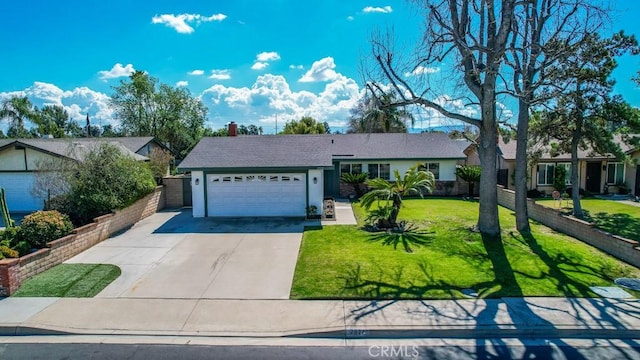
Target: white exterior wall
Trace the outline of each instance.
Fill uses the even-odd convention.
[[[309,201],[308,206],[315,205],[318,210],[318,214],[320,214],[322,210],[323,206],[324,192],[324,184],[323,182],[324,178],[322,169],[313,169],[309,170],[307,179],[308,183],[309,195]],[[314,178],[317,179],[317,183],[314,184]]]
[[[55,157],[29,148],[25,149],[17,150],[13,146],[0,152],[0,171],[32,171],[37,169],[38,165],[41,161],[55,158]],[[27,163],[25,167],[25,150],[26,152]]]
[[[12,147],[11,147],[0,152],[0,170],[7,171],[13,170],[14,171],[24,171],[26,170],[24,158],[24,150],[16,150]]]
[[[193,171],[191,176],[192,198],[192,212],[194,217],[205,217],[205,199],[204,188],[205,180],[203,171]]]
[[[368,164],[390,164],[391,179],[392,181],[394,177],[393,173],[397,169],[401,175],[402,175],[412,167],[419,164],[423,164],[429,162],[439,163],[439,177],[438,181],[456,181],[455,169],[456,171],[457,160],[439,160],[426,159],[422,160],[380,160],[358,161],[340,160],[340,164],[361,164],[363,173],[368,171]]]

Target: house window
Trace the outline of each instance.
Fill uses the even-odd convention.
[[[565,169],[565,184],[567,185],[571,185],[571,163],[560,163],[556,165],[559,167],[564,167]]]
[[[624,182],[624,164],[619,162],[614,163],[609,163],[607,166],[607,184],[610,185],[620,184]]]
[[[429,171],[430,172],[434,175],[434,179],[437,180],[439,179],[439,163],[431,163],[429,162],[424,165],[424,169]]]
[[[349,173],[354,174],[358,174],[362,173],[362,164],[356,164],[342,163],[340,166],[341,174]]]
[[[378,178],[378,177],[382,179],[389,180],[390,176],[390,164],[368,164],[368,168],[369,178]]]
[[[553,185],[553,178],[554,164],[546,163],[542,163],[537,165],[537,172],[538,176],[537,183],[539,185]]]

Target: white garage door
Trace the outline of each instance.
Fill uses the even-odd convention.
[[[6,173],[0,173],[0,187],[5,188],[7,204],[10,212],[30,212],[35,210],[39,210],[43,208],[43,200],[35,198],[31,195],[31,191],[34,181],[34,174],[27,172],[14,173],[12,172],[8,172]]]
[[[306,174],[208,174],[207,178],[208,216],[230,216],[234,217],[253,216],[306,216]]]

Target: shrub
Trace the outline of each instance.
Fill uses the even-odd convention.
[[[69,185],[69,192],[64,196],[49,202],[48,208],[67,213],[75,225],[83,225],[91,222],[94,218],[128,206],[153,191],[156,185],[152,172],[148,165],[124,154],[120,148],[108,143],[105,143],[85,153],[82,162],[75,162],[67,172],[66,181]]]
[[[4,245],[0,245],[0,259],[5,258],[18,258],[19,256],[19,252],[8,247],[9,246]]]
[[[566,168],[562,166],[555,166],[554,169],[553,185],[555,189],[561,193],[564,193],[566,190]]]
[[[19,253],[19,256],[23,256],[28,254],[31,252],[32,246],[26,241],[20,241],[16,243],[12,248]]]
[[[64,215],[59,212],[55,211],[38,211],[27,216],[21,221],[19,237],[28,242],[32,247],[41,248],[45,246],[47,242],[55,240],[71,233],[73,226],[68,216]]]
[[[16,226],[9,228],[7,228],[1,232],[0,230],[0,244],[5,244],[9,246],[12,246],[18,242],[18,235],[20,227]]]
[[[543,194],[538,190],[536,189],[532,189],[527,191],[527,197],[530,198],[538,198],[542,196]]]

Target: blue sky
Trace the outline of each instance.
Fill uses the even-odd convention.
[[[134,69],[146,71],[166,84],[185,86],[209,108],[209,126],[217,129],[230,121],[263,126],[266,132],[274,132],[276,113],[280,123],[306,115],[328,122],[336,129],[342,127],[363,89],[360,66],[370,53],[369,40],[373,31],[393,26],[396,37],[409,48],[419,34],[420,19],[406,1],[346,1],[342,0],[304,1],[281,0],[171,1],[69,1],[61,2],[22,0],[2,3],[0,14],[0,39],[4,45],[0,62],[0,97],[27,94],[36,105],[57,104],[64,105],[75,120],[82,120],[88,112],[94,122],[116,124],[106,103],[113,87]],[[624,57],[615,75],[618,82],[615,90],[635,106],[640,106],[640,90],[628,80],[640,67],[640,57]],[[636,19],[640,6],[634,1],[619,1],[612,29],[634,33]]]

